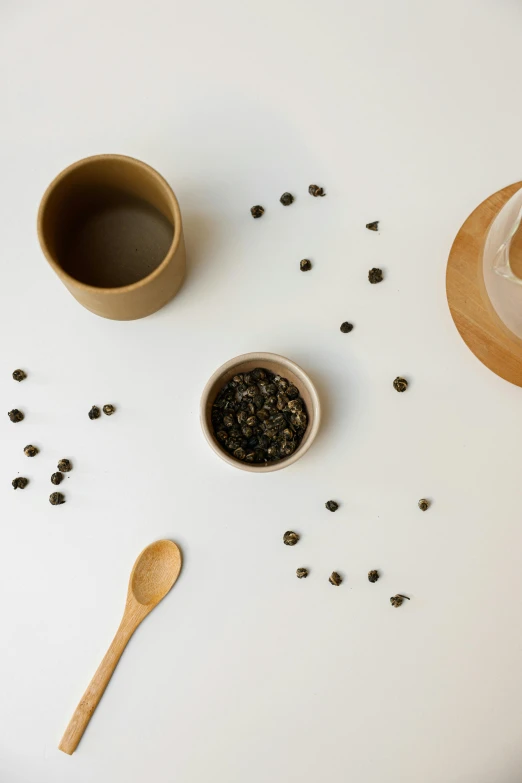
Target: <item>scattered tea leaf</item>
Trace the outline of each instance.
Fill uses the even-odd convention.
[[[383,274],[381,269],[377,268],[373,268],[369,271],[368,276],[369,282],[372,284],[380,283],[383,279]]]
[[[285,545],[294,546],[299,540],[299,535],[293,531],[286,531],[283,537],[283,541]]]
[[[409,598],[403,595],[398,594],[390,598],[390,602],[392,606],[396,608],[400,607],[403,603],[403,599],[410,600]]]
[[[315,197],[322,197],[326,195],[326,194],[323,188],[318,186],[314,184],[311,184],[308,189],[310,194],[311,195]]]
[[[294,198],[292,194],[288,192],[284,192],[280,198],[280,202],[283,206],[287,206],[292,204],[294,200]]]
[[[330,500],[325,503],[326,510],[327,509],[332,512],[334,512],[339,509],[339,505],[336,501]]]
[[[396,391],[401,393],[406,391],[408,387],[408,381],[405,379],[401,377],[396,377],[394,381],[393,382],[393,386]]]

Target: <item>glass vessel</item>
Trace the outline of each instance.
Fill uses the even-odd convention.
[[[486,290],[494,310],[509,330],[522,340],[522,187],[509,199],[496,216],[491,225],[485,241],[483,253],[483,273]]]

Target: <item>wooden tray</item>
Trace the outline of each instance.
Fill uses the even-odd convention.
[[[482,268],[482,253],[485,239],[492,221],[498,212],[511,196],[522,186],[522,182],[517,182],[502,189],[488,198],[475,209],[463,224],[454,241],[449,256],[446,275],[446,290],[449,307],[456,326],[464,342],[481,362],[496,374],[515,385],[522,386],[522,341],[506,328],[494,310],[486,293]]]

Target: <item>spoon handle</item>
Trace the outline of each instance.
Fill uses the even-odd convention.
[[[90,720],[109,682],[119,660],[128,642],[141,619],[136,623],[136,619],[124,616],[113,640],[77,707],[67,727],[58,748],[66,754],[72,755],[77,747]]]

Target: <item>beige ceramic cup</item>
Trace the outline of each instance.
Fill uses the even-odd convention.
[[[41,247],[51,266],[78,302],[97,315],[116,320],[131,320],[148,316],[161,308],[178,292],[185,274],[185,250],[180,210],[176,197],[167,182],[149,165],[130,157],[110,154],[86,158],[73,164],[60,173],[45,192],[38,212],[38,235]]]
[[[290,360],[277,354],[260,352],[240,355],[222,365],[212,376],[206,385],[202,395],[200,407],[200,418],[203,432],[210,446],[222,459],[232,466],[249,472],[264,473],[278,470],[293,464],[305,454],[311,446],[317,434],[320,424],[321,412],[319,396],[311,379],[299,366]],[[237,460],[221,446],[214,433],[211,418],[212,406],[220,389],[238,373],[250,372],[258,366],[286,378],[297,387],[306,406],[308,417],[308,425],[303,438],[295,452],[290,456],[277,461],[265,464],[253,464]]]

